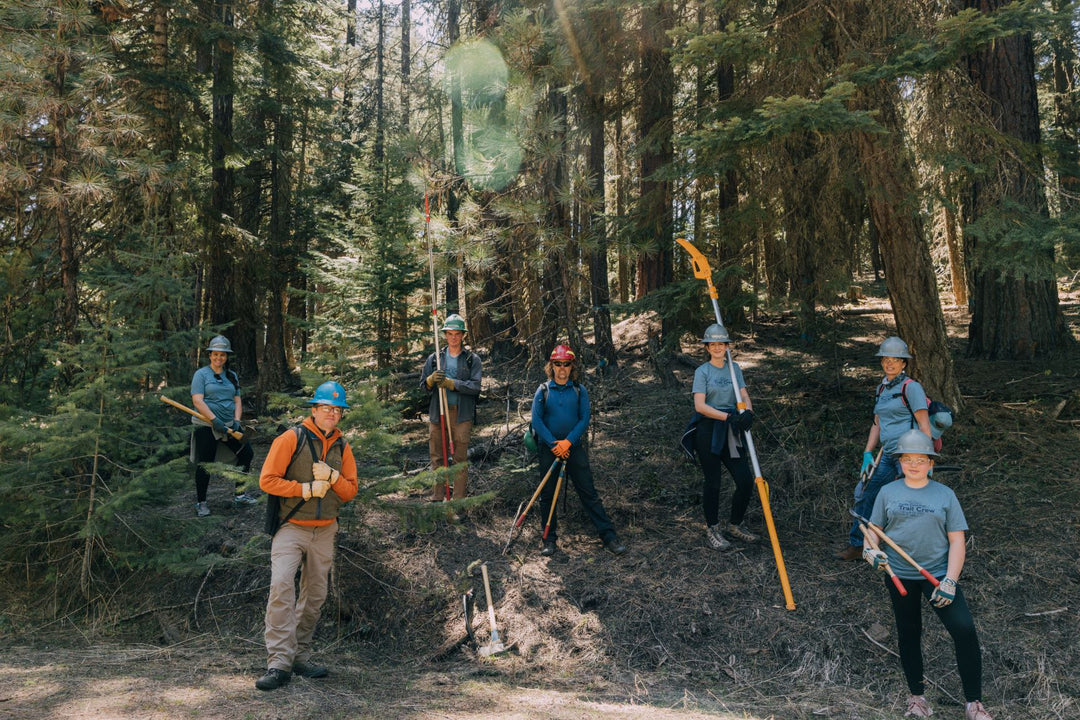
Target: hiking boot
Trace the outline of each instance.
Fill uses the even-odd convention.
[[[725,551],[731,549],[733,545],[723,536],[720,524],[707,527],[707,540],[711,548],[721,551]]]
[[[732,523],[729,523],[726,531],[729,536],[735,539],[748,543],[757,541],[759,536],[747,530],[743,526]]]
[[[862,558],[863,547],[850,544],[841,549],[834,554],[834,558],[844,561],[849,561],[858,560]]]
[[[269,668],[265,675],[258,679],[255,683],[256,688],[265,691],[273,690],[288,684],[291,678],[291,673],[277,668]]]
[[[980,701],[974,701],[966,704],[965,713],[965,720],[993,720],[993,718],[986,710]]]
[[[604,548],[611,553],[617,556],[624,554],[627,549],[625,545],[621,543],[616,535],[611,535],[609,538],[603,541]]]
[[[204,517],[210,515],[211,513],[209,508],[207,502],[203,501],[204,502],[197,502],[195,505],[195,509],[197,517]]]
[[[907,701],[907,708],[904,717],[930,717],[933,711],[924,695],[911,695]]]
[[[328,676],[329,672],[327,667],[300,661],[294,661],[292,668],[292,673],[307,678],[324,678]]]
[[[540,554],[545,557],[549,557],[555,554],[556,550],[556,542],[553,540],[548,540],[543,542],[542,547]]]
[[[250,505],[257,504],[258,500],[245,492],[234,496],[233,501],[235,505]]]

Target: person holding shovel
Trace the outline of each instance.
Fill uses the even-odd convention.
[[[739,388],[733,386],[731,368],[727,367],[730,337],[725,327],[715,322],[707,328],[701,340],[709,355],[709,361],[696,368],[692,389],[695,412],[696,430],[694,438],[694,451],[704,475],[702,499],[707,541],[711,548],[722,551],[731,549],[732,545],[727,536],[745,542],[757,541],[758,536],[746,529],[743,523],[752,493],[754,480],[743,435],[751,426],[753,419],[752,406],[740,366],[732,361]],[[719,520],[719,504],[722,467],[726,467],[735,481],[727,527],[723,527]],[[741,412],[735,411],[740,397],[747,408]]]
[[[441,328],[446,343],[439,351],[438,359],[433,352],[427,359],[421,373],[421,387],[431,394],[429,405],[429,453],[433,469],[443,467],[445,459],[451,459],[458,468],[453,475],[453,499],[465,498],[467,491],[467,468],[468,446],[476,416],[476,400],[481,391],[482,365],[480,357],[462,345],[466,330],[465,320],[458,314],[450,314]],[[445,482],[439,482],[433,487],[431,501],[446,500],[448,494]],[[444,419],[441,410],[440,388],[446,391],[446,414]],[[444,433],[449,433],[453,452],[444,447]]]
[[[319,385],[310,401],[311,414],[299,427],[286,430],[274,440],[261,471],[260,486],[269,495],[276,496],[279,515],[271,546],[271,572],[270,589],[265,615],[264,637],[268,656],[267,672],[254,683],[257,689],[269,691],[287,684],[293,674],[309,678],[322,678],[328,675],[327,668],[310,662],[311,646],[316,624],[328,590],[328,576],[333,561],[339,509],[355,497],[358,490],[356,465],[352,451],[337,426],[348,406],[344,388],[336,382],[330,381]],[[295,575],[300,569],[299,596],[296,591]]]
[[[580,373],[575,354],[566,344],[560,344],[554,348],[545,367],[547,381],[537,388],[532,403],[532,426],[538,437],[539,474],[541,478],[558,457],[565,463],[565,469],[574,485],[586,513],[593,524],[605,549],[616,555],[626,553],[626,547],[619,539],[595,488],[589,460],[586,433],[591,415],[589,396],[585,387],[580,384]],[[550,556],[556,552],[558,523],[556,489],[562,483],[550,482],[545,484],[539,498],[541,527],[548,532],[542,543],[541,555]]]
[[[896,449],[899,438],[908,431],[916,427],[930,438],[931,433],[926,394],[921,385],[906,374],[907,362],[911,357],[908,346],[901,338],[892,336],[882,342],[876,355],[881,358],[881,365],[884,375],[877,388],[873,420],[864,449],[860,474],[873,470],[860,495],[857,489],[855,512],[866,518],[873,506],[880,489],[900,476],[901,470]],[[863,538],[857,520],[852,523],[847,544],[834,555],[838,560],[858,560],[862,555]],[[882,448],[875,468],[874,450],[880,442]]]
[[[206,348],[209,364],[200,368],[194,373],[191,383],[192,404],[201,415],[212,419],[212,424],[193,416],[191,421],[195,426],[191,441],[191,456],[195,466],[196,503],[194,508],[198,517],[211,515],[207,500],[210,477],[203,464],[215,461],[220,444],[225,445],[235,456],[235,462],[245,473],[249,472],[254,454],[250,443],[230,436],[229,431],[243,432],[241,420],[243,410],[238,375],[225,367],[231,350],[231,342],[225,337],[219,334],[211,340]],[[244,479],[235,482],[234,505],[249,505],[258,502],[246,492]]]
[[[888,543],[880,550],[873,550],[868,541],[863,556],[875,569],[884,569],[887,562],[906,590],[905,596],[891,582],[885,581],[895,618],[900,659],[909,690],[905,716],[929,717],[932,711],[924,695],[925,683],[923,675],[921,597],[925,597],[953,640],[958,670],[966,703],[965,720],[994,720],[981,703],[982,677],[981,650],[973,618],[959,583],[966,556],[965,532],[968,528],[961,506],[950,488],[929,479],[936,454],[931,437],[913,428],[900,436],[894,450],[903,471],[903,478],[885,485],[876,498],[869,520],[936,580],[931,581]]]

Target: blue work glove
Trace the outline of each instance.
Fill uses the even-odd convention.
[[[230,425],[231,429],[242,434],[243,432],[243,428],[242,424],[240,420],[236,420],[234,419]]]
[[[223,435],[227,434],[228,428],[221,420],[216,417],[214,417],[212,421],[212,425],[214,430],[218,433]]]
[[[873,465],[874,459],[873,453],[869,451],[864,451],[863,455],[862,464],[860,471],[860,475],[865,475],[870,467]]]
[[[888,560],[886,555],[883,551],[867,546],[863,549],[862,558],[869,563],[874,570],[883,571],[888,565]]]
[[[934,590],[930,598],[930,602],[937,608],[943,608],[952,603],[955,598],[957,585],[955,581],[946,576]]]
[[[744,432],[749,431],[753,423],[754,415],[752,411],[748,409],[739,412],[732,417],[732,422],[735,427]]]

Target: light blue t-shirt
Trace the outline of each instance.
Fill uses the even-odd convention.
[[[456,358],[448,352],[445,355],[445,363],[444,372],[446,377],[456,381],[460,379],[458,375],[460,353]],[[456,407],[459,402],[459,395],[457,391],[446,391],[447,405]]]
[[[902,478],[885,485],[876,498],[870,520],[884,530],[887,535],[935,577],[943,577],[947,570],[949,546],[947,532],[968,530],[966,519],[953,490],[931,479],[925,487],[916,489],[909,487]],[[878,543],[888,557],[891,568],[900,578],[916,580],[923,576],[886,543]]]
[[[201,394],[206,404],[218,419],[228,425],[234,420],[235,398],[240,395],[240,389],[231,381],[229,372],[225,371],[216,375],[208,364],[198,369],[193,376],[191,384],[191,396]]]
[[[692,390],[693,394],[704,393],[706,403],[713,408],[724,411],[733,410],[737,407],[738,399],[732,387],[731,371],[726,363],[723,368],[717,368],[710,361],[698,367],[695,372]],[[738,364],[732,362],[740,389],[745,387],[745,383],[741,369]]]
[[[907,430],[919,427],[913,416],[913,411],[927,408],[927,399],[924,389],[917,381],[911,380],[904,387],[904,380],[889,389],[882,389],[887,383],[883,380],[878,387],[879,392],[874,407],[874,413],[877,417],[880,430],[880,442],[886,454],[895,454],[898,440]],[[905,405],[901,392],[902,386],[911,410]]]

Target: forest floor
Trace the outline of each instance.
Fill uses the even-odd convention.
[[[796,607],[787,610],[768,540],[719,554],[706,545],[700,506],[700,471],[681,456],[677,442],[690,413],[692,369],[705,359],[692,336],[669,364],[679,387],[664,387],[648,358],[646,340],[657,329],[638,317],[615,328],[621,366],[609,377],[586,376],[594,406],[591,458],[599,493],[630,551],[618,558],[603,551],[573,495],[561,510],[559,552],[549,560],[538,555],[539,520],[534,515],[508,554],[502,554],[518,503],[529,498],[539,478],[520,442],[535,381],[508,364],[486,363],[482,424],[475,435],[469,492],[495,495],[454,522],[409,528],[394,512],[361,508],[342,523],[336,567],[316,638],[314,660],[332,668],[326,680],[297,680],[269,694],[252,687],[266,665],[261,629],[268,579],[268,541],[261,535],[262,507],[232,508],[224,481],[211,485],[213,515],[204,521],[206,551],[230,559],[195,576],[135,580],[108,602],[118,610],[88,626],[73,617],[7,630],[0,656],[0,718],[195,719],[629,718],[900,719],[906,692],[895,651],[895,635],[884,584],[864,563],[833,560],[844,539],[879,366],[873,353],[892,327],[891,314],[881,300],[868,301],[880,314],[829,314],[827,333],[807,342],[791,318],[764,319],[738,340],[735,357],[744,369],[758,418],[753,431]],[[962,583],[976,618],[983,647],[984,702],[998,720],[1080,719],[1080,563],[1076,551],[1080,526],[1080,381],[1073,356],[1041,364],[965,360],[966,315],[950,309],[947,319],[964,405],[946,438],[941,463],[960,467],[937,477],[956,490],[971,528]],[[949,638],[927,610],[924,634],[929,698],[940,718],[963,719],[960,688]],[[488,562],[499,629],[512,652],[483,658],[465,637],[462,594],[473,590],[477,644],[489,641],[482,583],[466,572],[474,559]],[[419,417],[404,422],[403,469],[426,463],[425,424]],[[748,524],[765,535],[761,504],[755,493]],[[189,513],[191,488],[176,489],[177,514]],[[419,492],[390,499],[403,505],[423,503]],[[1066,312],[1078,335],[1076,308]]]

